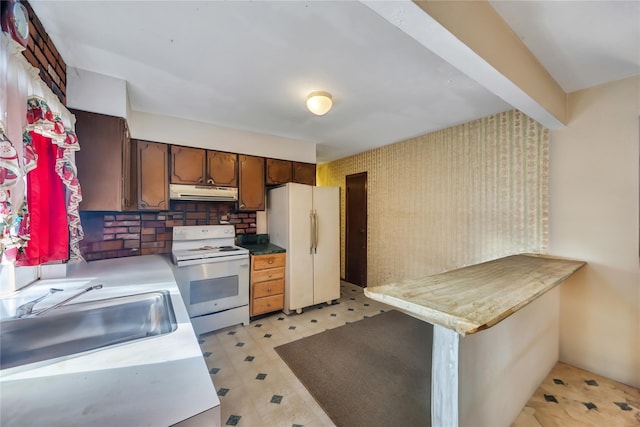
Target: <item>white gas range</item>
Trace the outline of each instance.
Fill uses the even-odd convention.
[[[202,334],[240,323],[249,325],[249,250],[234,245],[235,231],[234,225],[207,225],[205,226],[178,226],[173,228],[173,241],[172,256],[174,264],[174,273],[196,334]]]

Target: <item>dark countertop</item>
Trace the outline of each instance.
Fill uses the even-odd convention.
[[[285,249],[278,246],[270,243],[264,244],[244,244],[238,245],[249,250],[252,255],[266,255],[271,254],[282,253],[286,252]]]
[[[252,255],[266,255],[286,252],[285,249],[270,243],[267,234],[257,234],[255,235],[240,235],[236,236],[238,246],[248,249]]]

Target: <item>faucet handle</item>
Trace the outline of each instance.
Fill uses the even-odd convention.
[[[48,293],[40,297],[19,306],[16,310],[15,318],[18,318],[26,316],[31,314],[35,305],[49,296],[57,292],[63,291],[63,289],[55,288],[50,288]]]
[[[103,286],[101,283],[96,285],[90,286],[80,291],[66,299],[50,307],[44,309],[32,314],[36,316],[43,315],[48,312],[62,306],[66,304],[72,300],[84,294],[93,290],[97,290],[102,288]]]

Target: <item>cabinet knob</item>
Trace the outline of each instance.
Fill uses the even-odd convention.
[[[271,258],[268,262],[269,264],[273,264],[273,260]]]
[[[272,276],[272,274],[269,274],[268,277],[271,278]]]
[[[268,288],[268,292],[271,292],[272,290],[272,288]]]

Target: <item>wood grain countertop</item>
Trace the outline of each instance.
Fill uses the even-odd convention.
[[[563,281],[584,265],[586,262],[543,255],[521,254],[510,256],[422,278],[379,286],[366,288],[364,292],[367,297],[394,306],[422,320],[453,330],[462,336],[475,333],[492,326],[519,310]]]

